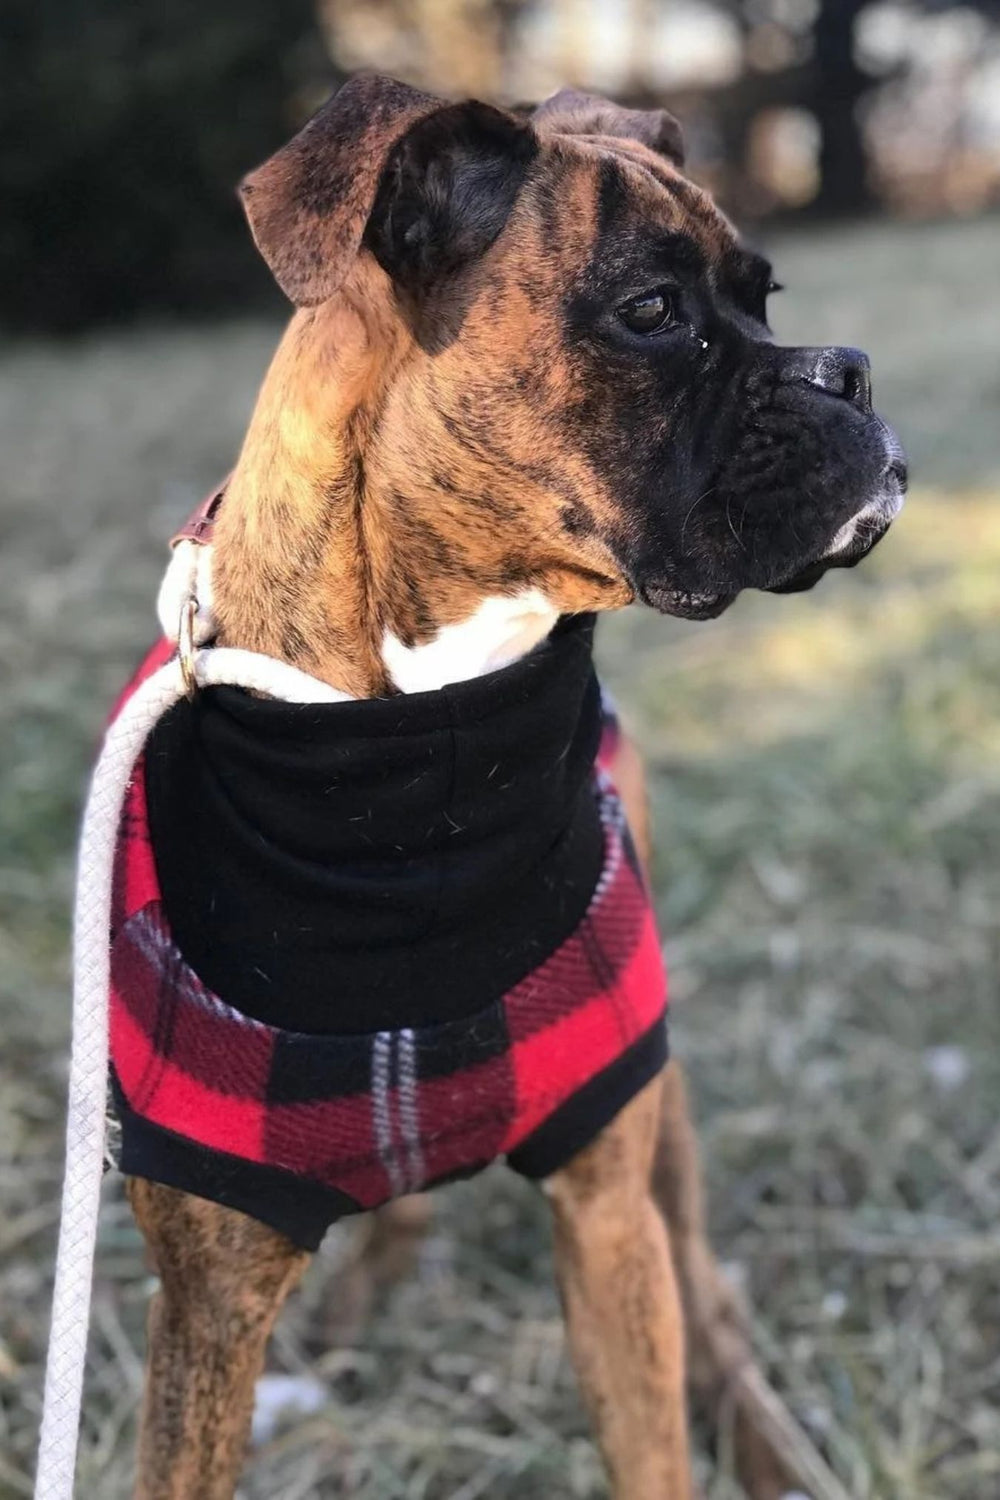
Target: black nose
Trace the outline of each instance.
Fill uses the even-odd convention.
[[[850,402],[865,413],[872,410],[871,374],[869,357],[862,351],[854,348],[830,346],[822,348],[787,350],[787,378],[804,380],[811,385]]]

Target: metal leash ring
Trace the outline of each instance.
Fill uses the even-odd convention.
[[[198,610],[198,599],[192,592],[184,600],[181,607],[178,635],[178,655],[185,692],[189,700],[193,701],[197,692],[198,686],[195,662],[194,625]]]

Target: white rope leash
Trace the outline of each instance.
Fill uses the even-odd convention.
[[[91,1287],[103,1169],[109,1038],[110,926],[112,877],[119,824],[126,792],[144,743],[160,717],[185,694],[185,669],[178,654],[138,688],[109,727],[93,776],[84,814],[78,860],[74,926],[73,1034],[70,1069],[65,1171],[34,1500],[72,1500],[88,1331]],[[236,685],[289,703],[331,703],[351,701],[349,696],[283,662],[248,651],[221,647],[198,650],[186,660],[197,686]]]

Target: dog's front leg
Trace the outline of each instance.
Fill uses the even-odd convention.
[[[650,1193],[650,1171],[660,1123],[662,1080],[658,1078],[641,1092],[587,1149],[545,1183],[553,1209],[556,1267],[565,1311],[571,1352],[595,1434],[610,1477],[614,1500],[690,1500],[690,1474],[684,1388],[684,1340],[681,1309],[665,1224]]]
[[[280,1307],[308,1263],[308,1255],[283,1236],[244,1215],[175,1190],[133,1178],[127,1186],[133,1210],[162,1282],[149,1310],[147,1375],[140,1430],[135,1500],[231,1500],[241,1471],[253,1408],[255,1382],[262,1367],[267,1340]]]

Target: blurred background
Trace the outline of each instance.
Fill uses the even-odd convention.
[[[771,256],[787,291],[772,304],[781,340],[859,344],[872,353],[876,399],[909,448],[915,485],[906,512],[870,562],[800,598],[743,598],[720,622],[688,626],[632,610],[602,626],[604,667],[650,760],[658,835],[657,890],[674,993],[674,1048],[690,1070],[717,1247],[749,1301],[756,1346],[775,1387],[856,1500],[994,1500],[1000,1492],[1000,682],[1000,5],[848,0],[177,0],[4,0],[0,40],[0,904],[0,1500],[29,1495],[58,1200],[68,1024],[68,913],[81,789],[106,709],[155,629],[152,604],[170,530],[231,463],[285,310],[245,232],[232,190],[239,176],[283,141],[348,71],[371,66],[438,90],[526,102],[568,83],[675,110],[686,126],[692,170]],[[557,1500],[605,1494],[564,1354],[543,1204],[501,1168],[444,1193],[416,1275],[365,1316],[349,1304],[357,1231],[335,1230],[275,1337],[243,1499]],[[81,1477],[102,1500],[126,1495],[149,1279],[117,1181],[110,1178],[102,1223]],[[697,1456],[710,1500],[740,1500],[724,1438]]]

